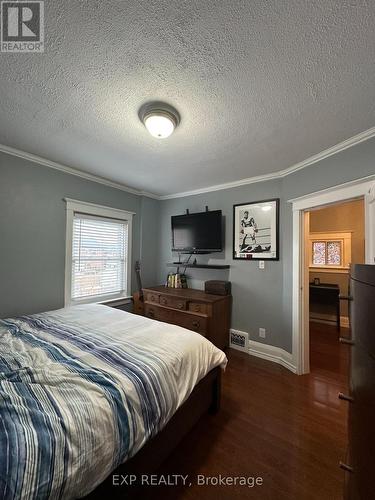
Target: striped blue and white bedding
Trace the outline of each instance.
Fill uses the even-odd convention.
[[[176,326],[158,322],[100,305],[83,305],[46,313],[0,320],[0,499],[15,499],[78,498],[89,493],[115,468],[137,452],[147,440],[160,430],[189,395],[199,380],[215,367],[226,364],[226,355],[198,334]]]

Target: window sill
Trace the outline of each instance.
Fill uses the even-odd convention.
[[[326,273],[331,273],[348,274],[349,272],[349,267],[337,267],[331,266],[333,267],[325,266],[309,266],[309,271],[311,272]]]
[[[98,303],[109,306],[113,307],[117,306],[121,306],[129,304],[132,302],[132,297],[130,296],[126,296],[128,297],[122,297],[120,298],[107,300],[99,302]]]
[[[88,304],[99,304],[111,306],[120,306],[130,304],[132,301],[132,296],[122,296],[124,297],[109,298],[98,300],[92,300],[88,299],[82,300],[77,300],[65,305],[64,307],[68,307],[72,306]]]

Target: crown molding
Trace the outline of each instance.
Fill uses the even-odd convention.
[[[289,175],[316,163],[372,138],[375,137],[375,127],[371,128],[352,137],[344,141],[304,160],[292,166],[274,173],[247,178],[240,180],[189,191],[169,195],[159,196],[158,200],[165,200],[201,194],[220,190],[233,188],[255,183],[283,178]]]
[[[290,174],[323,160],[327,158],[359,144],[374,137],[375,137],[375,127],[374,127],[362,132],[331,147],[296,164],[281,171],[280,171],[282,178]]]
[[[76,168],[66,166],[62,164],[4,145],[0,144],[0,151],[10,155],[16,156],[47,167],[80,177],[87,180],[95,182],[139,196],[143,196],[158,200],[166,200],[197,195],[220,190],[229,189],[260,182],[280,179],[352,147],[372,138],[375,137],[375,126],[342,142],[287,168],[273,173],[251,177],[239,180],[198,189],[166,195],[159,195],[145,191],[132,188],[121,183],[112,181],[102,177],[84,172]]]
[[[226,183],[211,186],[194,190],[176,193],[175,194],[159,196],[159,200],[166,200],[196,195],[227,189],[234,188],[255,183],[278,179],[282,177],[279,172],[256,176]]]
[[[136,195],[149,197],[155,199],[159,199],[159,196],[149,192],[132,188],[121,183],[115,182],[102,177],[84,172],[76,168],[70,167],[44,158],[33,154],[29,153],[1,144],[0,145],[0,152],[1,152],[27,160],[33,163],[41,165],[72,175],[113,188],[117,189]]]

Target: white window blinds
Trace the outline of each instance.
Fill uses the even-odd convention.
[[[72,252],[71,297],[73,301],[93,298],[98,300],[126,295],[127,277],[128,233],[128,225],[127,221],[87,215],[74,212],[73,225]]]

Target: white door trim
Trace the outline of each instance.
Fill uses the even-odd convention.
[[[374,184],[375,176],[371,176],[353,181],[291,200],[293,212],[293,287],[292,298],[293,302],[292,309],[293,348],[292,357],[298,374],[309,373],[309,334],[305,319],[306,290],[303,284],[304,262],[304,212],[315,207],[328,205],[342,201],[346,201],[360,197],[365,197],[365,219],[366,263],[374,263],[375,250],[373,236],[375,216],[375,189]]]

